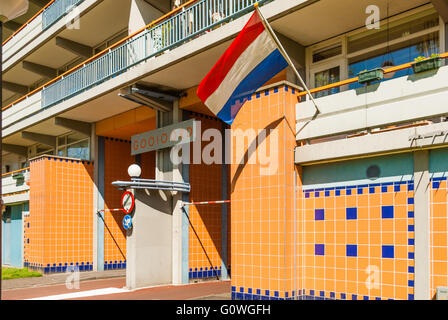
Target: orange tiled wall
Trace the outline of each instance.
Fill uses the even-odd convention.
[[[121,198],[123,191],[111,185],[113,181],[122,180],[126,181],[130,179],[127,172],[128,167],[136,161],[134,156],[131,156],[131,146],[129,141],[111,138],[105,138],[105,194],[105,208],[110,209],[121,208]],[[106,211],[104,215],[105,222],[104,239],[104,251],[105,269],[109,269],[115,264],[123,264],[126,260],[126,233],[122,225],[123,214],[120,212],[111,212]],[[149,152],[141,155],[142,178],[150,179],[154,179],[155,175],[155,152]]]
[[[245,158],[244,164],[238,164],[241,159],[232,159],[231,174],[231,189],[232,211],[231,222],[232,252],[232,299],[271,298],[289,298],[294,287],[294,167],[295,129],[295,106],[297,102],[297,92],[290,87],[280,86],[253,95],[240,111],[232,126],[234,133],[236,129],[248,130],[274,129],[279,135],[271,134],[264,141],[268,147],[272,144],[277,144],[278,148],[271,155],[271,164],[276,160],[277,168],[268,174],[259,170],[266,167],[259,159],[253,164]],[[232,141],[233,155],[237,154],[235,141]],[[248,141],[249,145],[255,141]]]
[[[447,178],[445,173],[445,176],[431,179],[430,194],[430,228],[431,232],[430,240],[431,278],[431,297],[435,298],[437,286],[448,287],[448,220],[447,197]]]
[[[220,276],[221,270],[221,215],[222,205],[218,204],[210,204],[208,205],[195,205],[189,206],[189,217],[190,221],[189,232],[189,270],[191,279],[202,278],[210,278]],[[190,197],[191,202],[211,201],[222,200],[222,166],[219,164],[195,164],[191,163],[189,171],[191,188]],[[201,122],[202,133],[209,128],[213,128],[218,130],[222,130],[222,125],[217,119],[197,114],[191,117]],[[202,150],[208,143],[204,142],[202,146]]]
[[[26,266],[46,272],[63,272],[66,266],[77,265],[81,271],[91,270],[93,261],[93,163],[85,161],[70,160],[45,156],[30,162],[30,215],[24,218],[24,260]]]
[[[312,299],[316,298],[373,300],[378,299],[397,299],[402,300],[413,299],[414,291],[414,186],[413,181],[398,181],[366,185],[353,183],[346,186],[302,190],[300,185],[298,189],[298,219],[297,223],[298,237],[298,267],[297,272],[299,293],[303,298]]]

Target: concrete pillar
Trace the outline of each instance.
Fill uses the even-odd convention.
[[[170,231],[172,228],[172,213],[171,198],[168,192],[154,190],[134,189],[135,201],[135,211],[133,217],[133,228],[127,231],[127,254],[126,285],[128,289],[133,289],[156,285],[167,284],[172,284],[172,235]]]
[[[173,197],[172,199],[173,215],[173,226],[172,233],[173,245],[172,250],[173,258],[172,273],[173,284],[183,284],[182,261],[182,241],[183,235],[182,231],[183,217],[183,212],[181,207],[182,203],[182,193],[178,192],[172,193]],[[183,182],[182,166],[172,164],[172,180],[178,182]],[[182,111],[179,107],[179,102],[175,101],[173,105],[173,113],[172,122],[177,123],[182,121]],[[163,159],[171,162],[168,153],[168,159]]]
[[[415,289],[414,298],[417,300],[425,300],[430,299],[430,192],[429,188],[430,184],[429,167],[429,150],[419,151],[414,153],[414,203],[415,225]]]
[[[129,22],[129,35],[139,30],[149,24],[149,23],[163,15],[163,12],[153,6],[147,2],[143,0],[132,0],[131,5],[130,15]]]
[[[104,137],[97,136],[95,140],[94,153],[95,157],[94,166],[94,180],[95,190],[94,195],[96,195],[94,202],[96,205],[96,209],[94,219],[94,224],[95,228],[94,233],[94,269],[97,271],[104,271],[104,227],[105,229],[104,220],[104,212],[100,212],[97,216],[96,212],[105,208],[105,201],[104,197],[105,187],[104,175],[105,155],[105,148]]]

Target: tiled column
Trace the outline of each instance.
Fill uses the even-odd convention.
[[[287,85],[274,84],[252,95],[240,111],[232,126],[232,146],[231,187],[232,213],[231,217],[232,257],[232,299],[289,299],[295,294],[294,281],[294,193],[294,149],[296,145],[295,136],[295,106],[297,102],[296,90]],[[239,134],[246,133],[246,141],[243,152],[245,160],[241,163],[241,150],[236,141],[239,129]]]

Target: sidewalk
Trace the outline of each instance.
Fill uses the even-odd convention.
[[[45,286],[49,286],[59,284],[65,284],[68,274],[64,273],[59,274],[42,275],[42,277],[24,278],[16,279],[2,280],[2,290],[8,290],[26,288],[31,288]],[[109,271],[91,272],[80,272],[80,281],[84,281],[104,279],[121,278],[126,277],[126,270],[107,270]]]
[[[2,290],[2,299],[10,300],[42,299],[47,300],[63,300],[67,299],[74,300],[230,300],[231,285],[230,280],[224,281],[215,281],[184,285],[173,285],[159,286],[134,290],[128,290],[125,288],[126,278],[116,278],[114,279],[105,279],[86,281],[81,282],[78,289],[68,289],[65,284],[60,284],[37,287],[33,287],[18,289]]]

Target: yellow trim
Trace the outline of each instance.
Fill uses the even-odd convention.
[[[30,168],[31,167],[28,167],[14,171],[2,174],[2,178],[3,177],[17,173],[29,170]]]

